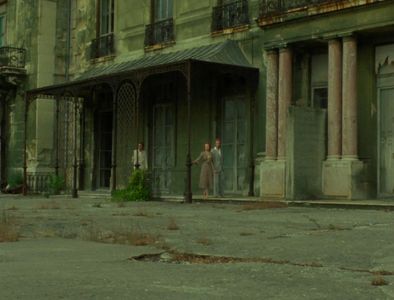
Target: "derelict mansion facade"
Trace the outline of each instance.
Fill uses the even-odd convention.
[[[198,194],[198,168],[191,167],[190,161],[201,151],[203,143],[219,136],[223,141],[225,188],[226,195],[260,196],[264,198],[294,199],[391,197],[394,193],[394,171],[392,141],[394,137],[391,103],[394,99],[394,18],[394,5],[393,1],[337,0],[292,1],[278,0],[209,0],[195,1],[153,0],[149,1],[103,0],[58,1],[40,0],[30,4],[9,0],[1,4],[7,38],[3,48],[8,54],[18,48],[23,55],[23,65],[13,66],[10,59],[4,61],[0,74],[2,78],[2,123],[1,169],[3,182],[13,170],[24,170],[25,180],[31,191],[43,190],[48,174],[54,173],[65,178],[67,186],[75,196],[79,190],[115,189],[124,186],[131,169],[131,154],[138,141],[144,140],[147,149],[154,193],[159,196]]]

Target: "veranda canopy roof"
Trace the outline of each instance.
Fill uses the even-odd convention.
[[[93,80],[97,80],[115,76],[125,75],[135,73],[146,69],[159,68],[175,64],[185,63],[191,61],[210,63],[222,65],[232,66],[244,69],[249,69],[258,72],[258,69],[250,64],[236,41],[230,40],[224,42],[167,53],[153,54],[146,54],[140,58],[128,61],[93,67],[80,75],[73,80],[65,83],[30,90],[28,93],[33,94],[46,93],[50,94],[59,89],[85,84]]]

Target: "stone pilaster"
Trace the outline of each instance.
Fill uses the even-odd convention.
[[[343,72],[342,97],[343,101],[342,106],[343,113],[342,126],[342,152],[343,158],[350,159],[357,159],[357,43],[355,37],[350,36],[343,38]]]
[[[266,160],[272,160],[276,159],[277,155],[278,121],[278,54],[276,50],[271,50],[267,52],[267,62],[266,95]]]
[[[289,48],[282,48],[279,52],[279,72],[278,101],[278,159],[283,161],[286,157],[287,121],[288,109],[291,104],[292,96],[292,50]]]
[[[340,40],[330,40],[328,43],[328,150],[327,148],[328,155],[327,159],[338,159],[341,157],[342,147],[342,108],[342,48]]]

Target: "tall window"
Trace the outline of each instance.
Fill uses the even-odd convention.
[[[173,1],[171,0],[153,0],[154,4],[154,12],[153,10],[154,22],[159,21],[171,18],[173,17]]]
[[[97,0],[97,16],[96,39],[92,40],[91,49],[91,58],[94,59],[101,57],[112,55],[115,53],[114,44],[114,0]]]
[[[99,22],[99,35],[101,36],[106,35],[110,33],[113,33],[114,29],[114,0],[99,0],[99,15],[100,13]]]
[[[6,30],[5,32],[6,26],[6,21],[5,23],[6,18],[5,15],[0,15],[0,47],[5,45],[6,43]]]

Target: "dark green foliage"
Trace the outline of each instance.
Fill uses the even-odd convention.
[[[49,194],[56,195],[58,195],[60,192],[64,187],[64,179],[60,176],[54,175],[49,176],[48,189]]]
[[[115,201],[146,201],[150,199],[151,195],[151,186],[149,174],[146,170],[133,170],[126,188],[114,191],[111,198]]]

